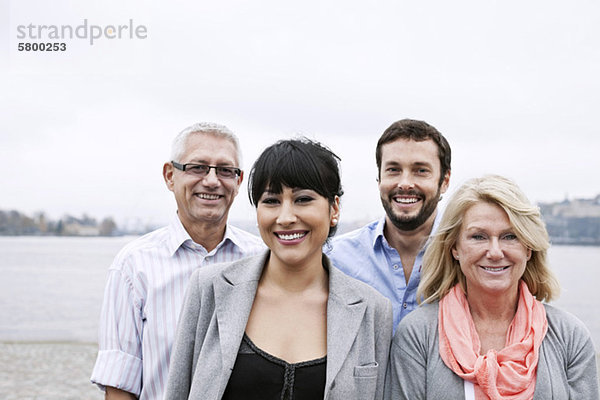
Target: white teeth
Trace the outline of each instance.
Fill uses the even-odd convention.
[[[509,267],[482,267],[483,269],[487,271],[498,272],[503,270]]]
[[[215,194],[211,194],[199,193],[201,194],[197,194],[196,196],[202,199],[212,200],[216,200],[219,199],[220,196]]]
[[[292,234],[278,234],[278,237],[284,240],[293,240],[301,238],[307,234],[305,233],[296,233]]]
[[[419,200],[415,198],[395,198],[394,200],[399,203],[406,204],[412,204],[417,202]]]

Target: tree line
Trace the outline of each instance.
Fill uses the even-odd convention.
[[[99,221],[94,218],[84,214],[80,217],[76,217],[69,215],[65,215],[57,220],[49,219],[44,212],[35,213],[32,217],[15,210],[6,211],[0,210],[0,235],[8,236],[21,235],[38,235],[61,236],[115,236],[123,233],[119,229],[112,217],[106,217]]]

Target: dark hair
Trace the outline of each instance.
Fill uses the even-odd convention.
[[[386,129],[378,141],[376,148],[376,160],[378,171],[378,176],[380,176],[381,168],[382,146],[388,143],[393,142],[399,139],[404,139],[418,141],[432,140],[438,146],[438,152],[441,168],[441,173],[439,185],[441,185],[447,172],[451,170],[451,149],[449,144],[443,135],[434,127],[423,121],[408,119],[402,119],[394,123]]]
[[[297,139],[281,140],[266,148],[255,162],[250,172],[248,183],[248,194],[251,204],[257,207],[261,196],[267,190],[277,193],[283,192],[283,186],[313,190],[328,200],[329,204],[333,204],[336,196],[341,197],[343,193],[339,169],[340,158],[322,144],[303,137]],[[337,226],[330,228],[329,237],[334,236]]]

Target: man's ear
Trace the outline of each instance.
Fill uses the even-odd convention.
[[[446,192],[449,186],[451,172],[452,171],[448,170],[445,175],[441,185],[440,188],[440,194],[442,194]]]
[[[240,175],[235,179],[236,184],[234,188],[234,197],[236,197],[238,195],[241,184],[243,180],[244,174],[244,170],[240,171]]]
[[[169,190],[172,191],[174,190],[174,184],[173,180],[174,168],[172,164],[173,163],[167,162],[163,165],[163,176],[166,185]]]

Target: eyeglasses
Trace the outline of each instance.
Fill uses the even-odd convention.
[[[173,166],[178,169],[182,171],[187,172],[198,177],[204,177],[208,175],[211,169],[215,170],[217,177],[225,179],[231,179],[241,175],[241,171],[239,168],[231,167],[219,166],[215,166],[200,164],[190,163],[182,164],[172,161]]]

